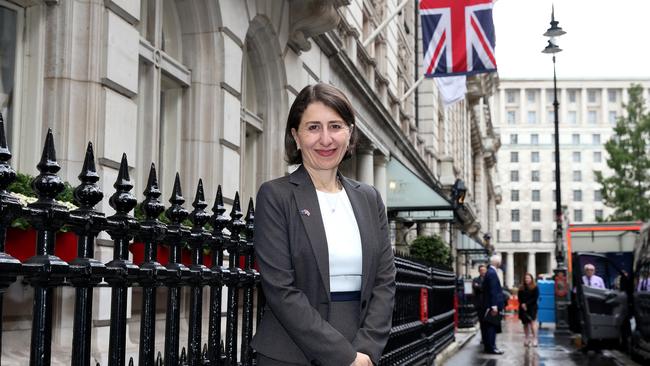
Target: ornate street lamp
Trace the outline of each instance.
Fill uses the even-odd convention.
[[[567,267],[565,259],[563,238],[561,194],[560,171],[559,127],[559,104],[557,96],[557,83],[555,63],[556,61],[555,54],[563,50],[558,46],[556,38],[566,33],[558,24],[554,17],[554,9],[552,6],[552,13],[550,27],[543,35],[549,37],[548,44],[541,53],[552,54],[553,68],[554,75],[553,79],[554,101],[553,99],[554,113],[554,124],[555,164],[556,204],[555,217],[556,221],[555,240],[555,251],[557,266],[554,270],[555,276],[555,294],[556,332],[568,332],[569,326],[568,318],[569,294],[567,280]]]

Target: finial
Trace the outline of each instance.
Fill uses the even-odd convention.
[[[155,164],[153,162],[151,166],[146,188],[144,192],[145,197],[146,197],[142,204],[142,207],[145,214],[146,219],[151,220],[157,219],[160,214],[165,210],[164,205],[160,201],[161,191],[159,190],[157,177],[156,174]]]
[[[119,214],[127,214],[137,205],[137,201],[133,194],[129,191],[134,187],[130,180],[128,169],[127,155],[124,153],[122,156],[117,178],[113,186],[117,191],[110,197],[109,202],[110,206]]]
[[[87,148],[83,165],[82,170],[78,177],[81,182],[81,184],[74,189],[73,195],[75,199],[80,205],[81,209],[91,209],[103,199],[103,193],[96,183],[100,180],[96,170],[94,159],[93,146],[91,142],[88,142]]]
[[[182,195],[181,188],[179,173],[176,173],[172,194],[169,200],[171,205],[164,214],[173,224],[179,224],[183,221],[188,217],[189,213],[182,205],[184,204],[185,200]]]

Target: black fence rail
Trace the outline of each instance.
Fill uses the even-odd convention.
[[[393,314],[393,324],[389,340],[380,361],[380,365],[402,365],[431,364],[437,355],[445,346],[454,341],[454,316],[455,276],[451,270],[432,267],[407,259],[397,256],[395,260],[397,271],[396,281],[397,285],[396,302]]]
[[[127,294],[130,287],[142,287],[138,364],[142,366],[167,365],[253,365],[254,354],[249,344],[253,331],[254,301],[256,291],[259,305],[264,301],[258,286],[260,275],[253,267],[254,210],[251,199],[244,217],[237,193],[228,217],[219,186],[212,211],[208,213],[202,183],[199,179],[191,212],[185,209],[178,174],[167,207],[162,205],[155,167],[151,166],[142,207],[144,218],[138,221],[130,213],[138,202],[131,192],[133,185],[129,176],[127,157],[123,155],[113,193],[108,200],[116,214],[108,217],[94,208],[105,197],[98,184],[99,178],[95,166],[92,144],[88,144],[82,170],[79,175],[80,184],[73,190],[78,209],[70,210],[55,199],[65,187],[57,172],[61,169],[56,160],[52,131],[48,131],[41,159],[37,166],[40,173],[30,182],[39,199],[25,206],[6,189],[17,177],[9,162],[11,154],[7,146],[2,118],[0,114],[0,313],[2,309],[2,294],[19,275],[34,289],[33,314],[29,365],[46,366],[51,364],[51,353],[54,289],[65,286],[75,287],[75,303],[71,359],[71,365],[86,366],[90,364],[93,288],[107,286],[112,289],[108,364],[112,366],[126,366]],[[5,252],[7,230],[12,221],[19,218],[28,221],[36,231],[36,254],[22,262]],[[63,226],[73,231],[78,239],[77,258],[67,262],[54,255],[57,233]],[[156,329],[156,291],[162,286],[167,287],[167,299],[164,350],[155,350],[155,339],[162,334],[163,329]],[[96,238],[102,230],[109,234],[114,244],[113,260],[103,263],[93,257]],[[180,337],[181,288],[190,288],[188,341],[181,350]],[[144,243],[144,261],[138,266],[129,260],[129,246],[133,240]],[[222,291],[227,290],[225,340],[221,337]],[[203,289],[207,286],[210,290],[209,314],[202,313]],[[181,251],[185,246],[191,249],[191,265],[181,264]],[[157,254],[162,247],[169,252],[168,264],[158,263]],[[203,266],[203,253],[206,249],[211,251],[211,267]],[[208,326],[208,339],[201,339],[203,325]],[[170,224],[165,224],[158,219],[163,212]],[[224,253],[230,258],[224,267]],[[134,359],[128,359],[128,365],[134,364]],[[20,243],[27,246],[35,243]]]
[[[478,316],[474,301],[474,297],[473,293],[465,293],[465,284],[463,279],[459,278],[457,281],[458,312],[458,328],[469,328],[473,327],[477,324],[478,320]]]

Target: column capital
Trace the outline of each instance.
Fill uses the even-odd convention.
[[[390,157],[381,153],[379,153],[374,155],[374,165],[377,166],[385,165],[389,162],[390,158]]]

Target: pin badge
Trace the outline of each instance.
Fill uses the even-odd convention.
[[[300,212],[301,215],[304,215],[309,217],[310,215],[310,211],[306,209],[301,209]]]

